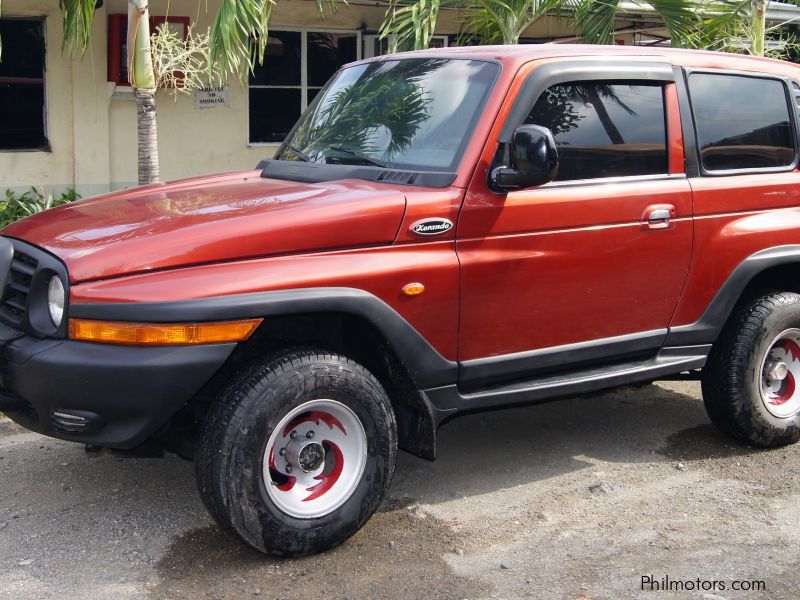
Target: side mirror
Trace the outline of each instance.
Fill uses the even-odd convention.
[[[535,125],[522,125],[514,131],[510,148],[506,149],[504,164],[493,168],[490,172],[489,179],[490,188],[496,191],[509,191],[531,187],[543,184],[553,180],[557,174],[558,166],[558,153],[554,138],[549,129]]]

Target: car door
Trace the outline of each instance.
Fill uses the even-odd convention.
[[[502,112],[465,199],[458,225],[457,250],[461,268],[461,309],[459,354],[462,384],[469,386],[525,378],[537,372],[651,352],[661,346],[685,282],[692,248],[692,196],[684,171],[680,112],[672,65],[642,61],[628,65],[594,62],[555,61],[531,68],[514,101]],[[552,130],[559,152],[559,170],[555,180],[540,186],[505,193],[489,190],[487,174],[501,159],[515,127],[530,122]]]

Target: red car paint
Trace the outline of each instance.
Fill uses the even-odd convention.
[[[34,216],[6,228],[2,233],[42,246],[66,262],[72,282],[70,301],[80,303],[167,301],[256,291],[325,286],[355,287],[373,293],[400,313],[444,358],[465,360],[690,324],[700,317],[723,282],[743,259],[764,248],[797,242],[800,225],[800,173],[791,173],[686,178],[680,109],[674,83],[666,86],[670,180],[537,188],[501,194],[488,190],[487,175],[497,147],[498,135],[527,75],[543,64],[613,57],[628,62],[657,60],[677,66],[768,73],[798,77],[800,69],[787,63],[765,59],[669,49],[545,45],[512,47],[459,48],[416,53],[420,56],[452,56],[499,61],[503,67],[450,188],[436,189],[348,180],[315,185],[262,179],[258,171],[187,180],[114,193]],[[412,235],[410,225],[425,217],[449,218],[457,227],[433,240]],[[674,205],[675,216],[665,231],[647,230],[642,216],[658,205]],[[401,288],[412,280],[424,283],[426,293],[413,297],[402,295]]]

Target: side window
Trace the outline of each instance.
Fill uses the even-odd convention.
[[[689,76],[689,90],[697,131],[701,162],[705,170],[712,171],[785,167],[792,165],[795,160],[795,144],[786,92],[783,82],[777,80],[733,75],[695,73]]]
[[[525,122],[543,126],[552,130],[559,152],[559,168],[556,181],[612,177],[663,174],[668,173],[664,87],[661,83],[643,82],[578,81],[551,86],[541,95]]]

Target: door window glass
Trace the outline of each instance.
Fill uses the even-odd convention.
[[[556,181],[657,174],[668,173],[665,114],[663,85],[659,83],[639,82],[577,81],[552,86],[545,91],[531,110],[526,122],[546,127],[552,131],[559,151],[559,168]]]

